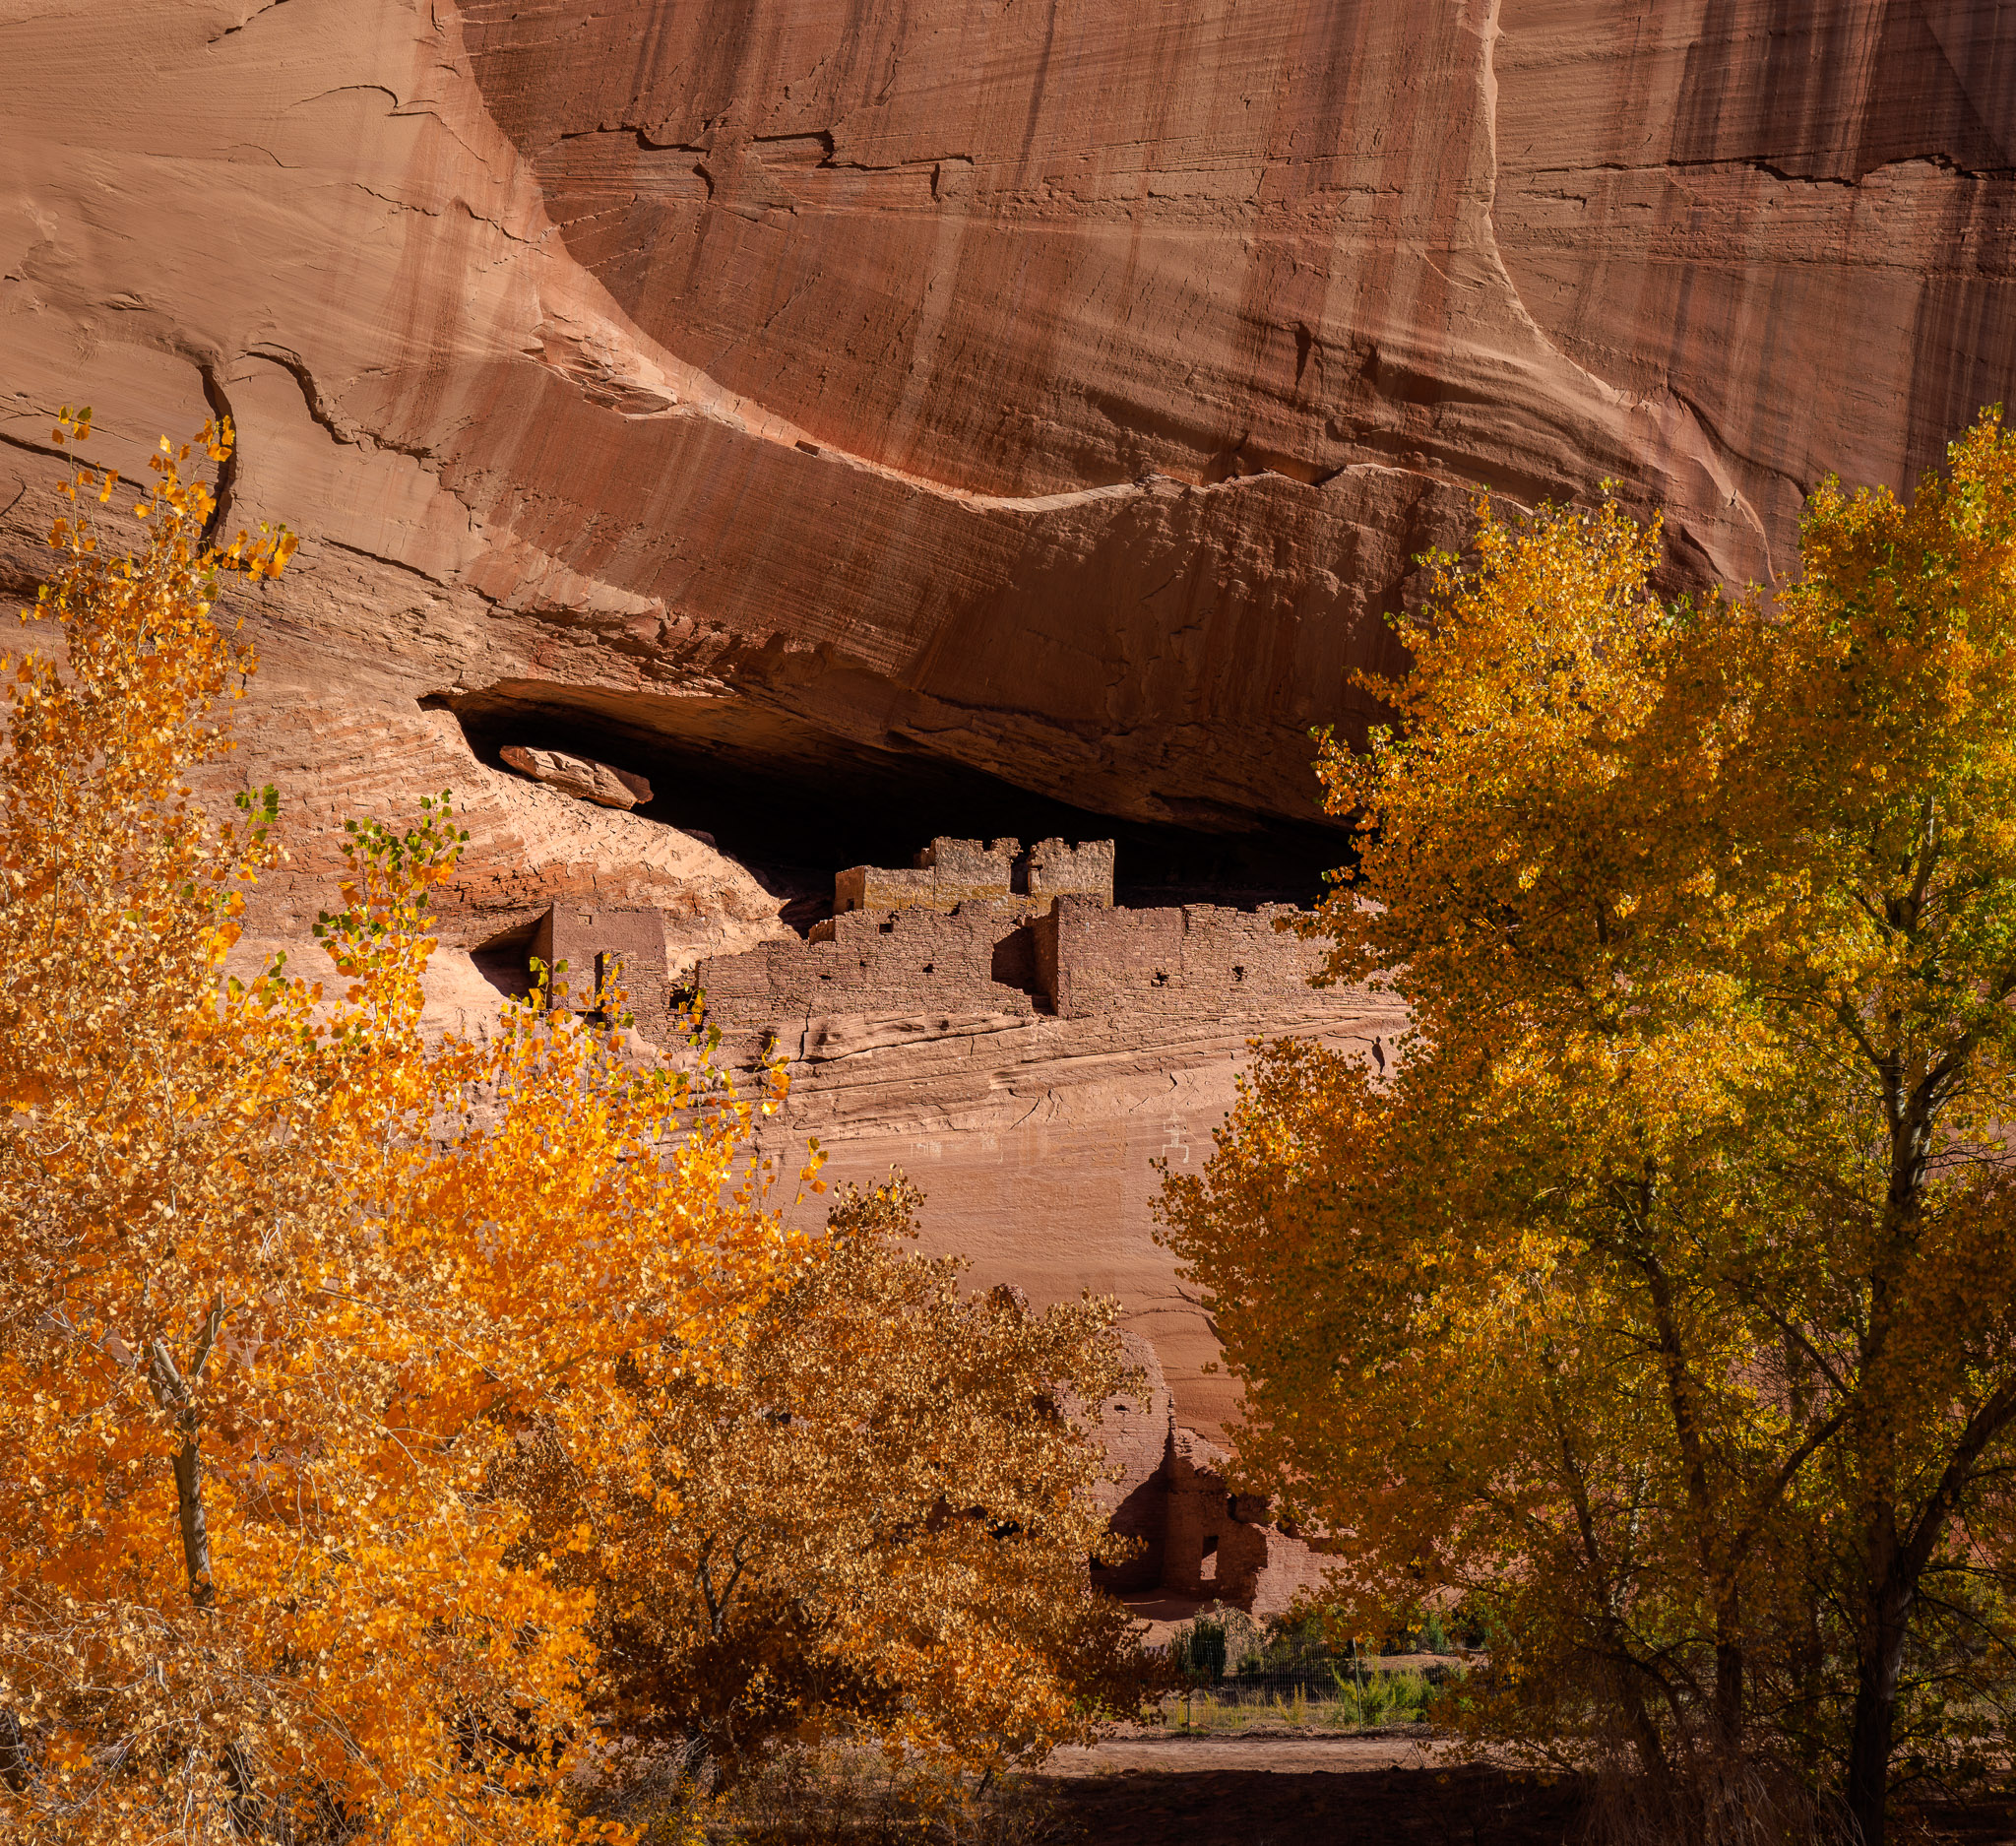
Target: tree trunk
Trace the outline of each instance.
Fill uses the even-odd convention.
[[[1629,1684],[1630,1665],[1622,1669],[1619,1692],[1628,1730],[1639,1759],[1641,1772],[1650,1786],[1664,1795],[1671,1793],[1673,1778],[1663,1741],[1642,1696],[1634,1685]]]
[[[179,1523],[186,1569],[192,1600],[199,1609],[211,1606],[215,1598],[210,1546],[203,1496],[201,1451],[195,1435],[193,1410],[186,1419],[184,1446],[173,1457],[173,1470],[177,1491]]]
[[[1718,1641],[1714,1723],[1718,1750],[1732,1757],[1739,1749],[1743,1728],[1743,1694],[1745,1655],[1740,1645],[1726,1638]]]
[[[150,1358],[151,1381],[158,1403],[172,1414],[183,1443],[171,1461],[177,1493],[179,1528],[192,1600],[198,1608],[210,1608],[215,1598],[210,1545],[203,1496],[202,1460],[199,1442],[200,1418],[192,1385],[211,1354],[221,1320],[221,1304],[213,1308],[198,1359],[187,1381],[182,1377],[165,1343],[156,1340]]]
[[[1894,1570],[1888,1571],[1875,1592],[1858,1665],[1858,1687],[1852,1726],[1847,1780],[1848,1806],[1859,1831],[1861,1846],[1883,1846],[1897,1690],[1913,1594],[1911,1585],[1898,1583]]]
[[[172,1417],[182,1440],[172,1459],[180,1536],[192,1603],[200,1610],[214,1607],[216,1594],[203,1487],[200,1411],[195,1389],[220,1335],[224,1311],[220,1297],[209,1310],[193,1365],[186,1379],[179,1371],[165,1342],[157,1339],[151,1348],[149,1369],[157,1400]],[[228,1790],[227,1809],[232,1832],[250,1839],[263,1833],[263,1810],[251,1757],[240,1743],[226,1746],[222,1758]]]

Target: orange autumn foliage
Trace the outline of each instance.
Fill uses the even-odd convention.
[[[970,1292],[960,1287],[961,1261],[907,1251],[920,1195],[899,1177],[872,1190],[850,1188],[835,1207],[815,1258],[756,1312],[734,1375],[666,1384],[636,1378],[639,1443],[605,1443],[584,1470],[580,1447],[526,1443],[516,1477],[548,1552],[572,1551],[565,1578],[595,1586],[607,1728],[627,1741],[639,1780],[681,1746],[702,1750],[727,1785],[787,1739],[835,1735],[876,1743],[928,1785],[1035,1764],[1062,1742],[1088,1742],[1101,1716],[1137,1713],[1147,1684],[1129,1611],[1091,1586],[1086,1559],[1125,1556],[1091,1490],[1105,1466],[1087,1427],[1124,1374],[1111,1303],[1084,1299],[1034,1311],[1013,1289]]]
[[[60,566],[32,614],[59,634],[64,657],[7,660],[8,741],[0,782],[0,1832],[36,1842],[347,1837],[414,1845],[563,1840],[611,1831],[573,1814],[562,1792],[584,1746],[592,1595],[518,1558],[525,1515],[488,1484],[530,1418],[585,1448],[629,1439],[637,1377],[714,1376],[796,1246],[742,1155],[752,1108],[709,1070],[640,1069],[619,1056],[609,1030],[535,1000],[481,1040],[428,1044],[418,1030],[429,893],[461,844],[443,801],[407,832],[357,826],[344,907],[324,930],[344,990],[328,998],[276,965],[246,985],[222,977],[247,883],[276,859],[271,792],[220,827],[187,794],[185,772],[228,746],[208,711],[252,666],[212,617],[220,577],[277,574],[292,546],[284,533],[210,547],[211,492],[163,443],[137,556],[116,556],[82,515],[56,527]],[[72,490],[109,499],[117,483],[84,471]],[[203,432],[213,459],[229,452],[228,424]]]
[[[669,1064],[632,1054],[617,993],[573,1012],[558,978],[474,1040],[422,1034],[429,892],[451,874],[463,840],[444,795],[406,828],[351,822],[342,907],[317,929],[340,978],[329,995],[275,963],[247,983],[225,977],[249,883],[281,858],[271,790],[220,825],[185,784],[229,742],[212,714],[255,666],[214,617],[220,583],[281,572],[293,545],[283,531],[213,547],[214,497],[164,443],[130,557],[80,515],[55,528],[60,566],[35,606],[40,652],[4,661],[8,727],[0,788],[0,1830],[29,1841],[519,1842],[623,1836],[624,1771],[659,1775],[651,1745],[696,1738],[729,1770],[810,1725],[869,1736],[948,1779],[1031,1759],[1140,1688],[1124,1612],[1090,1592],[1083,1560],[1108,1543],[1086,1489],[1102,1468],[1087,1413],[1114,1377],[1106,1304],[1049,1309],[959,1291],[952,1266],[897,1251],[914,1196],[900,1185],[847,1205],[819,1237],[788,1229],[748,1131],[782,1097],[782,1074],[745,1102],[700,1047]],[[82,470],[70,492],[109,502],[117,481]],[[232,432],[218,424],[200,446],[221,462]]]

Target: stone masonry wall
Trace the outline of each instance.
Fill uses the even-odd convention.
[[[599,988],[618,982],[640,1030],[655,1041],[666,1032],[672,996],[663,912],[654,907],[618,906],[584,908],[556,905],[539,921],[530,954],[548,968],[556,987],[565,983],[567,1003],[579,1010],[591,1006]]]
[[[939,836],[917,856],[914,866],[906,868],[852,866],[836,874],[835,913],[920,908],[947,911],[971,902],[1000,902],[1024,895],[1039,905],[1059,894],[1083,894],[1106,905],[1112,904],[1115,843],[1108,840],[1073,845],[1055,837],[1038,842],[1025,853],[1019,840],[1004,837],[991,843]]]
[[[1296,913],[1283,905],[1247,912],[1205,904],[1136,911],[1111,908],[1112,844],[1042,841],[1022,858],[1019,843],[940,840],[907,872],[857,866],[837,879],[838,912],[803,940],[791,939],[701,961],[693,978],[733,1058],[761,1055],[768,1039],[826,1017],[983,1016],[998,1022],[1043,1015],[1144,1029],[1163,1023],[1234,1021],[1310,1001],[1309,979],[1321,967],[1321,948],[1279,926]],[[557,908],[542,921],[533,953],[550,966],[564,963],[571,1003],[582,1007],[618,969],[640,1033],[667,1043],[672,995],[662,918],[645,907]],[[1034,888],[1011,894],[1011,881]]]
[[[1112,904],[1115,872],[1115,841],[1096,841],[1074,846],[1053,837],[1039,842],[1028,851],[1023,870],[1027,894],[1037,904],[1064,894],[1081,894],[1108,907]]]
[[[948,911],[964,902],[1007,900],[1014,892],[1021,842],[1004,838],[985,845],[978,841],[939,838],[918,855],[913,868],[855,866],[836,875],[835,913],[914,908]]]
[[[1306,992],[1307,978],[1321,965],[1321,950],[1275,925],[1293,911],[1282,905],[1251,913],[1209,905],[1136,911],[1107,909],[1090,896],[1055,897],[1039,913],[1034,900],[967,901],[948,913],[922,908],[843,912],[817,928],[811,941],[769,944],[744,954],[704,960],[695,972],[713,1022],[730,1036],[782,1020],[835,1014],[981,1010],[1024,1016],[1039,1010],[1068,1018],[1113,1015],[1146,1021],[1158,1017],[1215,1019],[1253,1011],[1274,997]]]
[[[773,943],[743,954],[703,960],[695,980],[706,995],[709,1020],[731,1037],[781,1019],[802,1019],[823,1014],[897,1013],[919,1010],[969,1010],[976,1006],[1027,1016],[1036,1010],[1032,993],[996,977],[1011,971],[1014,949],[1002,947],[1026,928],[1026,905],[969,901],[950,913],[923,908],[844,912],[819,926],[812,941]]]
[[[1146,910],[1110,910],[1080,897],[1065,896],[1033,923],[1040,982],[1056,1014],[1067,1018],[1113,1013],[1222,1016],[1228,1011],[1246,1011],[1289,992],[1303,992],[1323,961],[1321,948],[1277,925],[1297,914],[1291,906],[1268,906],[1254,912],[1201,905]]]

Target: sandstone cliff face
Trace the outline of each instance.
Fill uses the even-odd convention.
[[[976,1279],[1019,1285],[1039,1306],[1088,1291],[1120,1301],[1125,1328],[1153,1344],[1180,1424],[1216,1434],[1234,1417],[1237,1385],[1215,1366],[1219,1349],[1207,1312],[1154,1235],[1158,1162],[1176,1174],[1193,1175],[1210,1154],[1255,1036],[1296,1036],[1363,1054],[1377,1038],[1390,1045],[1404,1022],[1395,1009],[1359,993],[1331,992],[1221,1019],[1107,1017],[1080,1020],[976,1013],[822,1021],[810,1054],[792,1061],[792,1091],[784,1118],[766,1138],[782,1162],[815,1135],[828,1156],[827,1179],[872,1184],[898,1167],[924,1190],[924,1246],[971,1259]]]
[[[840,770],[896,752],[967,763],[1099,811],[1212,827],[1308,810],[1307,726],[1356,715],[1349,669],[1397,665],[1378,614],[1408,595],[1411,555],[1458,537],[1473,482],[1527,500],[1615,477],[1634,503],[1666,506],[1675,575],[1763,576],[1786,565],[1798,494],[1825,467],[1899,484],[2016,369],[2010,228],[2016,16],[1987,0],[1864,0],[1812,10],[1734,0],[1594,7],[1560,0],[1159,0],[1119,9],[1068,1],[606,0],[0,0],[0,52],[11,75],[0,218],[0,512],[9,579],[26,581],[48,505],[44,422],[60,400],[95,402],[109,457],[226,407],[243,431],[228,517],[286,516],[307,538],[289,577],[250,603],[274,733],[303,690],[406,714],[421,694],[617,732],[724,761]]]
[[[271,783],[280,796],[288,861],[254,886],[250,923],[255,932],[303,944],[345,871],[343,821],[363,812],[411,813],[420,794],[451,793],[459,825],[470,834],[457,873],[433,898],[443,944],[455,951],[494,948],[505,989],[521,991],[523,950],[552,901],[651,905],[662,916],[669,972],[683,975],[703,956],[740,950],[791,934],[779,921],[777,902],[745,868],[682,831],[493,769],[475,758],[451,714],[316,697],[302,688],[239,715],[235,750],[200,779],[220,794]]]
[[[1365,720],[1351,672],[1403,667],[1381,617],[1413,596],[1416,553],[1459,541],[1477,484],[1525,503],[1613,477],[1632,506],[1664,509],[1672,580],[1767,578],[1789,567],[1800,495],[1824,471],[1904,486],[1976,408],[2016,384],[2016,10],[1989,0],[0,0],[0,589],[32,586],[63,465],[46,441],[59,403],[96,406],[94,457],[133,473],[156,437],[227,411],[240,429],[223,520],[286,519],[304,541],[281,582],[230,598],[264,663],[220,785],[279,783],[294,859],[255,896],[257,944],[297,943],[334,893],[340,819],[451,787],[474,838],[446,909],[437,1012],[469,1024],[555,900],[662,911],[667,972],[783,937],[777,892],[667,820],[712,831],[707,792],[760,779],[766,796],[901,808],[929,774],[964,769],[1119,820],[1222,831],[1312,816],[1309,727]],[[1003,1014],[850,1018],[805,1045],[788,1133],[820,1132],[842,1178],[905,1167],[930,1191],[929,1238],[1036,1296],[1115,1291],[1166,1366],[1175,1418],[1210,1430],[1229,1408],[1207,1322],[1150,1238],[1151,1162],[1201,1159],[1254,1029],[1366,1046],[1398,1022],[1309,1002],[1249,1021],[1145,1027]],[[598,809],[496,768],[496,743],[566,751],[650,778],[653,813]],[[1204,1508],[1218,1480],[1201,1449],[1178,1486]],[[1256,1541],[1228,1509],[1228,1563]]]
[[[1744,0],[1666,0],[1640,7],[1590,7],[1571,0],[1506,0],[1497,54],[1497,246],[1518,298],[1561,356],[1630,399],[1662,401],[1693,426],[1740,498],[1735,512],[1752,536],[1730,559],[1758,577],[1795,568],[1798,499],[1823,472],[1903,488],[1942,459],[1944,443],[1984,404],[2009,398],[2016,358],[2016,14],[1984,0],[1860,0],[1796,9]]]

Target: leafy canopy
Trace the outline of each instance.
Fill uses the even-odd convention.
[[[213,619],[220,577],[278,572],[292,542],[284,534],[211,548],[212,494],[163,444],[137,556],[114,556],[83,517],[57,525],[61,566],[34,608],[63,650],[8,662],[9,750],[0,763],[0,1814],[31,1840],[353,1836],[401,1842],[555,1840],[602,1830],[569,1813],[563,1779],[588,1739],[592,1596],[520,1556],[527,1516],[491,1480],[533,1418],[583,1451],[635,1439],[637,1378],[709,1377],[728,1367],[751,1312],[801,1253],[740,1157],[753,1109],[708,1072],[635,1068],[594,1025],[534,1000],[481,1040],[427,1044],[419,1030],[428,897],[461,846],[444,797],[404,832],[361,822],[348,845],[352,873],[323,937],[345,986],[330,999],[276,965],[248,984],[222,978],[248,882],[276,859],[270,791],[221,828],[189,796],[184,772],[226,747],[212,702],[238,693],[253,662]],[[72,488],[109,498],[117,483],[83,472]],[[212,459],[229,452],[228,424],[203,433]]]
[[[1099,1715],[1137,1709],[1144,1683],[1128,1611],[1091,1587],[1086,1560],[1120,1555],[1091,1490],[1105,1468],[1082,1408],[1111,1394],[1122,1369],[1110,1302],[1082,1301],[1033,1312],[1014,1291],[966,1292],[959,1260],[907,1252],[920,1197],[900,1178],[872,1191],[850,1188],[834,1209],[819,1256],[758,1309],[734,1374],[673,1388],[637,1377],[638,1442],[599,1446],[586,1475],[563,1445],[527,1444],[515,1490],[540,1513],[533,1536],[552,1553],[573,1552],[564,1579],[595,1587],[605,1728],[643,1761],[669,1746],[698,1742],[727,1786],[787,1739],[870,1739],[936,1787],[1036,1763],[1059,1743],[1088,1741]]]
[[[1679,1777],[1698,1752],[1761,1749],[1840,1787],[1867,1842],[1880,1840],[1893,1760],[1915,1773],[1963,1768],[2002,1732],[2010,1677],[2009,1483],[2016,1474],[2016,1211],[2002,1130],[2016,1107],[2016,439],[1986,413],[1911,501],[1824,482],[1804,511],[1799,581],[1775,599],[1658,596],[1659,540],[1610,503],[1506,520],[1485,502],[1472,562],[1434,558],[1431,598],[1401,629],[1417,665],[1405,683],[1377,685],[1398,716],[1360,757],[1326,742],[1320,767],[1331,811],[1356,816],[1359,869],[1322,908],[1330,979],[1368,982],[1405,999],[1415,1024],[1390,1083],[1350,1054],[1289,1043],[1264,1054],[1203,1175],[1167,1182],[1166,1233],[1205,1294],[1246,1391],[1245,1465],[1340,1543],[1340,1600],[1364,1619],[1449,1592],[1472,1599],[1493,1623],[1492,1673],[1462,1713],[1475,1729],[1573,1756],[1591,1740],[1627,1750],[1655,1781]]]

